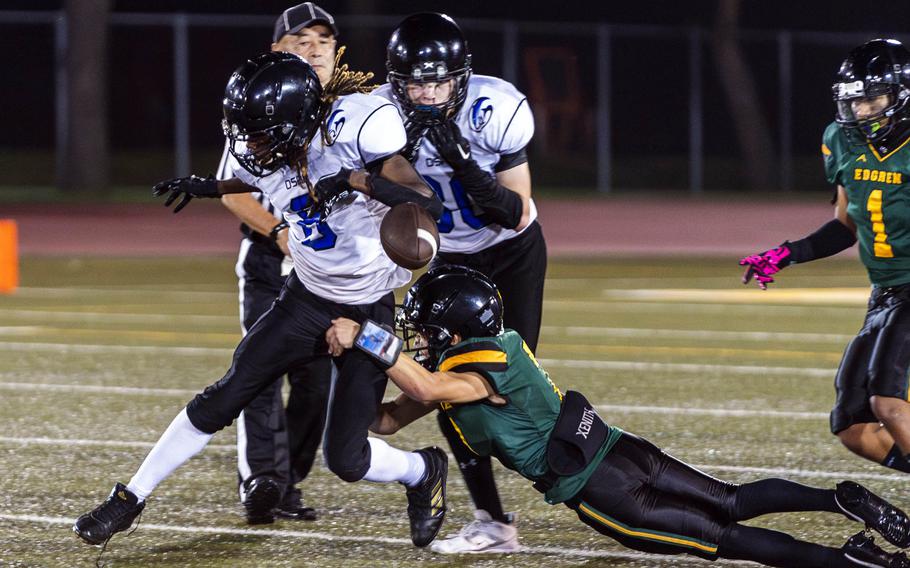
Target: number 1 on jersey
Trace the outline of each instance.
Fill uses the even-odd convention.
[[[872,223],[872,229],[874,236],[874,253],[875,257],[884,258],[893,258],[894,256],[891,245],[887,243],[887,236],[883,220],[883,192],[880,188],[871,191],[867,201],[867,209],[870,213],[870,219]]]

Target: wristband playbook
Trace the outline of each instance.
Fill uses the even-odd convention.
[[[398,358],[403,346],[403,340],[396,335],[391,327],[367,319],[361,323],[360,329],[354,340],[354,346],[372,357],[386,369],[394,365]]]

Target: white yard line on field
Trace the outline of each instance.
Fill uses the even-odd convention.
[[[182,324],[239,324],[239,316],[206,315],[192,314],[162,314],[98,312],[62,311],[12,309],[0,309],[0,315],[7,321],[13,319],[59,323],[63,322],[90,323],[107,323],[172,324],[178,322]]]
[[[570,337],[606,337],[679,339],[680,340],[696,338],[701,339],[729,341],[783,342],[818,343],[828,342],[845,343],[852,339],[853,335],[842,334],[786,332],[701,330],[634,328],[602,327],[591,326],[542,326],[541,331],[545,334],[563,334]]]
[[[821,343],[828,342],[845,343],[854,335],[844,334],[761,331],[741,331],[719,330],[634,328],[595,326],[545,326],[540,329],[544,334],[564,335],[569,337],[584,338],[610,337],[651,339],[655,338],[680,340],[695,339],[734,341]],[[156,314],[46,311],[30,310],[5,310],[0,307],[0,316],[22,320],[58,323],[94,323],[181,324],[229,325],[238,322],[237,316],[177,314]],[[0,326],[0,335],[23,335],[37,332],[42,328],[34,326]]]
[[[797,477],[819,479],[860,479],[882,481],[906,481],[906,474],[891,474],[862,471],[846,472],[789,468],[779,468],[716,464],[692,464],[696,468],[707,471],[743,473],[770,476]],[[64,439],[41,437],[26,437],[0,436],[0,444],[29,446],[34,445],[72,447],[76,446],[93,447],[132,448],[144,450],[153,446],[154,442],[105,440],[69,439]],[[211,444],[206,446],[206,450],[236,452],[236,445],[218,444]],[[321,448],[318,452],[321,460]],[[455,460],[451,455],[449,460]]]
[[[781,375],[799,377],[830,378],[834,376],[835,369],[803,367],[779,367],[773,366],[672,363],[628,361],[584,360],[568,359],[541,358],[540,363],[545,366],[600,370],[655,372],[709,372],[742,375]],[[133,346],[86,344],[11,342],[0,341],[0,351],[32,352],[51,351],[60,353],[97,354],[115,353],[165,355],[210,356],[223,356],[232,354],[234,349],[220,348],[155,346]]]
[[[0,336],[19,336],[32,335],[38,333],[42,328],[38,326],[0,326]]]
[[[153,447],[156,442],[128,441],[106,440],[72,439],[65,439],[41,437],[20,437],[0,436],[0,443],[17,444],[26,446],[31,445],[62,446],[72,447],[73,446],[96,447],[128,448],[147,449]],[[229,451],[236,451],[237,445],[215,444],[207,444],[206,450]]]
[[[84,298],[123,299],[141,301],[139,296],[148,297],[153,297],[157,300],[180,301],[195,301],[220,302],[229,299],[237,300],[237,292],[203,291],[196,291],[165,289],[155,289],[143,288],[141,292],[134,288],[125,289],[121,288],[111,288],[69,287],[64,288],[44,287],[21,287],[16,290],[16,297],[32,299],[65,298]]]
[[[778,367],[751,365],[694,364],[629,361],[612,361],[590,360],[556,359],[542,358],[538,361],[545,367],[558,367],[614,371],[669,372],[695,372],[702,373],[709,372],[742,375],[779,375],[818,378],[833,378],[836,369],[792,367]]]
[[[820,479],[860,479],[882,481],[889,481],[905,483],[907,479],[906,474],[883,474],[867,472],[840,472],[798,469],[757,467],[711,464],[692,464],[695,468],[712,471],[758,474],[764,476],[802,477]]]
[[[619,289],[602,291],[602,297],[609,300],[628,300],[670,302],[678,301],[703,302],[712,304],[723,303],[755,305],[760,304],[795,304],[803,306],[812,305],[864,306],[869,299],[870,287],[861,288],[784,288],[772,289],[762,292],[750,288],[732,289],[711,289],[689,288],[665,289]]]
[[[228,356],[234,352],[233,348],[180,347],[174,346],[152,346],[142,345],[138,346],[116,345],[88,344],[56,343],[8,342],[0,341],[0,351],[32,352],[53,351],[58,353],[103,354],[112,353],[166,355],[211,356]]]
[[[595,409],[604,412],[633,413],[706,416],[721,417],[740,417],[745,418],[764,417],[795,419],[827,420],[830,415],[826,412],[809,412],[762,410],[725,409],[698,408],[631,405],[595,404]]]
[[[147,523],[143,522],[140,526],[141,530],[158,531],[172,534],[176,532],[190,534],[221,534],[258,537],[267,536],[288,539],[307,539],[331,542],[353,542],[387,544],[413,547],[410,539],[361,535],[335,535],[323,532],[310,531],[269,529],[249,529],[225,527],[176,525]],[[662,561],[673,563],[674,556],[666,556],[629,551],[625,552],[603,551],[552,546],[522,546],[521,553],[592,558],[614,558],[618,559]],[[15,522],[71,526],[73,522],[72,518],[0,513],[0,520]],[[747,562],[725,561],[721,560],[710,564],[722,564],[755,565]],[[710,562],[696,557],[685,557],[686,561]],[[442,560],[443,556],[435,557]]]
[[[62,384],[7,382],[0,382],[0,390],[7,390],[24,391],[28,390],[53,391],[105,394],[135,395],[144,396],[169,396],[190,397],[199,392],[198,390],[116,386],[73,384]]]
[[[726,302],[710,302],[698,303],[673,300],[652,300],[618,299],[599,301],[594,300],[546,299],[544,303],[544,310],[554,310],[581,311],[586,315],[646,312],[664,314],[695,313],[701,315],[705,314],[730,316],[739,312],[743,318],[760,311],[762,315],[776,315],[788,317],[810,315],[828,318],[839,317],[857,319],[857,327],[862,321],[862,306],[811,306]]]
[[[792,419],[826,419],[829,414],[820,412],[807,412],[764,410],[698,408],[682,407],[601,404],[594,404],[598,410],[606,412],[635,413],[727,417],[772,417]],[[186,398],[194,396],[198,391],[189,389],[174,389],[76,384],[42,383],[0,382],[0,390],[78,392],[100,394],[114,394],[132,396],[171,396]]]

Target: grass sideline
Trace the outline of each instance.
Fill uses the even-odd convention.
[[[848,454],[829,433],[825,417],[833,400],[832,376],[846,341],[859,328],[864,311],[862,294],[817,303],[814,288],[864,289],[869,285],[857,261],[834,259],[787,270],[769,292],[740,293],[739,270],[725,260],[675,258],[551,261],[547,282],[543,335],[538,355],[558,387],[582,390],[612,423],[652,439],[669,452],[733,482],[774,475],[831,487],[840,476],[852,476],[906,509],[909,504],[899,475]],[[153,442],[192,393],[221,376],[239,336],[233,258],[187,259],[23,258],[19,293],[0,297],[0,410],[5,422],[0,444],[6,474],[0,478],[0,566],[90,566],[99,550],[79,543],[69,530],[72,519],[99,503],[115,481],[129,478]],[[322,518],[314,524],[282,521],[265,528],[247,528],[236,500],[232,427],[216,436],[211,446],[164,483],[150,501],[139,530],[129,538],[115,537],[103,559],[107,566],[319,566],[323,567],[422,566],[708,566],[705,562],[676,556],[662,559],[629,551],[583,526],[567,508],[547,506],[527,482],[500,468],[496,470],[505,507],[519,512],[520,538],[527,551],[507,557],[444,558],[408,545],[404,492],[398,487],[364,483],[344,484],[318,465],[302,487],[306,503],[317,507]],[[788,531],[796,536],[839,546],[860,527],[838,516],[800,513],[761,518],[754,523]],[[455,468],[450,469],[451,512],[442,533],[457,529],[471,518],[471,505]],[[391,443],[404,448],[444,442],[430,421],[392,436]]]

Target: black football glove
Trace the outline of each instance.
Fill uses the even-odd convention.
[[[349,182],[350,176],[353,170],[346,168],[342,168],[337,173],[321,178],[312,189],[319,208],[327,213],[338,199],[354,190]]]
[[[218,189],[218,183],[212,174],[205,178],[195,175],[191,176],[167,180],[160,182],[153,187],[152,195],[158,197],[168,192],[169,194],[163,206],[170,206],[176,199],[181,198],[174,208],[172,213],[178,213],[190,202],[193,197],[216,198],[222,196]]]
[[[415,161],[420,147],[427,132],[428,127],[414,120],[411,120],[406,123],[405,128],[407,136],[407,142],[401,153],[412,165]]]
[[[437,150],[441,158],[450,165],[456,173],[476,166],[476,162],[472,159],[470,143],[462,135],[458,126],[451,120],[432,127],[426,133],[427,138]]]

